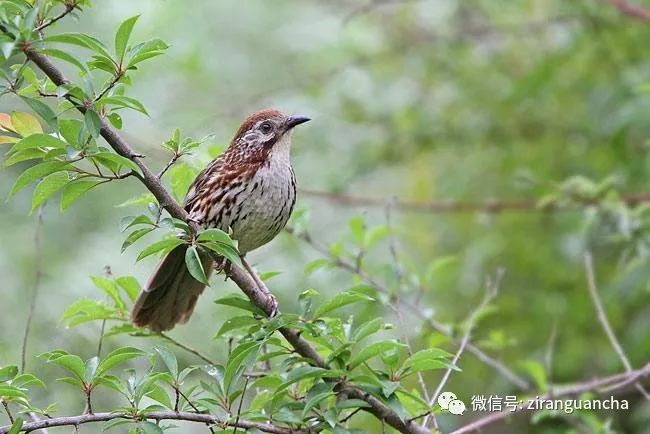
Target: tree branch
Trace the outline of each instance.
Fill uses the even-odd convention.
[[[399,200],[395,199],[393,203],[394,210],[405,212],[413,212],[437,214],[468,213],[478,213],[497,214],[507,212],[525,212],[529,213],[542,212],[564,212],[580,210],[582,208],[576,204],[567,206],[551,205],[540,207],[537,200],[512,200],[492,199],[481,201],[454,201],[450,200],[428,201]],[[306,189],[300,189],[301,194],[312,197],[326,200],[337,205],[352,207],[385,207],[388,200],[383,198],[359,196]],[[627,194],[621,197],[622,201],[631,207],[650,202],[650,193]],[[579,201],[582,206],[597,205],[598,199],[590,200],[584,199]]]
[[[251,421],[241,419],[237,422],[222,419],[212,415],[186,412],[164,411],[140,414],[135,416],[123,412],[86,414],[77,416],[71,416],[52,418],[24,424],[20,431],[25,433],[46,428],[64,426],[77,426],[89,423],[108,421],[116,419],[123,419],[132,420],[136,422],[144,420],[152,420],[156,421],[169,420],[196,422],[206,424],[215,424],[221,426],[239,427],[245,429],[256,429],[267,433],[278,434],[306,434],[307,431],[281,427],[276,426],[272,424]],[[0,434],[5,434],[9,432],[10,426],[0,427]]]
[[[100,117],[101,123],[100,133],[105,140],[118,154],[130,159],[138,166],[142,174],[139,178],[148,190],[153,194],[160,204],[171,216],[186,222],[194,232],[198,231],[199,226],[189,218],[188,214],[174,199],[163,185],[160,180],[141,159],[139,155],[133,149],[105,119]],[[410,421],[404,421],[392,410],[376,398],[353,386],[344,389],[349,396],[366,401],[371,407],[367,410],[402,433],[428,434],[429,430]],[[230,266],[226,272],[227,276],[247,295],[251,302],[263,310],[267,315],[271,314],[272,299],[262,291],[248,273],[236,266]],[[329,368],[320,354],[294,330],[283,328],[278,330],[300,355],[310,360],[314,366]],[[25,47],[24,51],[27,57],[37,66],[58,86],[70,82],[48,57],[35,51],[29,47]],[[76,107],[82,112],[84,107]]]
[[[646,366],[640,369],[622,373],[585,382],[566,386],[560,386],[556,385],[550,388],[550,392],[534,399],[542,401],[572,396],[577,396],[583,393],[590,392],[603,393],[614,392],[620,392],[632,384],[650,376],[650,362]],[[451,434],[465,434],[475,432],[487,426],[519,413],[531,411],[535,409],[529,409],[527,405],[523,405],[497,412],[478,419],[450,433]],[[606,387],[613,385],[615,387]]]
[[[619,10],[622,14],[644,21],[650,21],[650,10],[649,10],[642,6],[634,4],[632,4],[625,0],[605,0],[610,4]]]
[[[35,31],[39,32],[50,26],[56,22],[63,18],[73,11],[73,10],[77,8],[77,3],[73,2],[65,5],[65,10],[58,15],[46,21],[40,25],[35,28]]]
[[[593,259],[590,252],[586,252],[584,256],[584,265],[588,283],[587,287],[596,311],[598,319],[613,348],[627,372],[631,372],[633,369],[629,360],[615,334],[608,319],[597,289],[593,264]],[[650,400],[650,394],[639,382],[634,385],[638,391],[643,395],[646,400]]]

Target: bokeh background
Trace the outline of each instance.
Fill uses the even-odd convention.
[[[424,201],[539,200],[557,191],[569,177],[581,176],[600,184],[612,196],[649,190],[650,64],[647,49],[650,24],[624,15],[605,1],[514,0],[508,1],[247,1],[113,0],[100,1],[77,22],[69,19],[52,31],[85,31],[109,43],[121,20],[141,13],[133,39],[161,38],[171,45],[167,55],[145,63],[135,75],[130,93],[143,101],[151,116],[124,113],[125,135],[154,167],[163,167],[167,157],[159,147],[177,127],[192,137],[213,136],[185,163],[200,168],[214,151],[226,145],[244,116],[268,105],[314,118],[294,135],[294,165],[301,188],[375,198]],[[609,318],[634,367],[650,361],[650,297],[647,222],[625,207],[577,206],[568,211],[464,212],[460,213],[392,212],[400,259],[425,283],[421,304],[440,322],[459,325],[482,297],[485,278],[499,266],[507,269],[494,310],[474,333],[473,342],[529,380],[568,383],[624,370],[605,338],[588,297],[582,254],[589,248],[593,251],[599,287]],[[42,276],[29,348],[30,355],[57,348],[92,356],[100,329],[93,324],[67,329],[59,321],[67,306],[82,297],[101,297],[87,276],[103,274],[109,265],[114,275],[134,275],[144,282],[156,259],[135,263],[136,249],[120,254],[119,220],[135,211],[117,205],[142,192],[140,184],[131,180],[97,189],[62,215],[54,202],[45,206],[40,252]],[[30,194],[27,190],[0,205],[0,364],[16,363],[34,280],[36,215],[28,217]],[[306,274],[303,267],[320,255],[289,234],[284,234],[250,256],[260,271],[283,271],[269,283],[286,311],[294,309],[298,292],[313,287],[326,297],[351,285],[351,278],[334,268]],[[330,244],[349,236],[348,219],[363,214],[369,225],[386,223],[383,206],[345,206],[302,193],[297,206],[309,214],[308,229],[316,239]],[[191,322],[171,334],[218,359],[225,349],[210,339],[228,311],[210,302],[234,287],[217,281],[204,296]],[[462,373],[452,375],[447,387],[468,403],[473,395],[518,394],[516,388],[468,353],[461,358]],[[522,416],[485,432],[598,432],[595,413],[544,419],[534,425]],[[650,404],[630,391],[630,411],[598,414],[599,423],[610,421],[614,432],[650,433]],[[405,310],[406,330],[417,348],[444,341]],[[42,405],[57,401],[60,414],[80,412],[78,401],[60,399],[71,390],[53,382],[40,398]],[[384,242],[367,258],[372,270],[391,285],[391,256]],[[22,166],[0,171],[0,196],[5,197]],[[52,381],[61,372],[29,358],[27,368]],[[440,416],[441,427],[447,431],[474,418],[471,411],[462,416]],[[396,322],[390,310],[376,306],[361,315],[385,315],[387,322]],[[18,102],[4,98],[0,111],[25,110]],[[107,347],[129,343],[129,338],[107,339]],[[550,368],[545,362],[551,340],[554,355]],[[198,363],[188,354],[178,353],[184,363]],[[434,385],[440,373],[430,373],[426,378]],[[99,432],[99,427],[85,426],[81,432]]]

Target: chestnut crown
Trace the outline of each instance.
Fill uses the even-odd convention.
[[[278,110],[274,109],[266,109],[254,113],[247,117],[240,126],[231,143],[231,147],[258,148],[269,149],[296,126],[311,120],[308,117],[295,115],[289,116]]]

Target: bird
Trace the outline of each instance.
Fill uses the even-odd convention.
[[[296,200],[296,180],[290,157],[293,128],[310,120],[307,116],[288,115],[276,109],[264,109],[248,116],[240,126],[226,150],[203,169],[190,186],[184,202],[184,207],[190,219],[202,228],[216,228],[230,233],[232,238],[238,242],[238,249],[241,256],[269,242],[284,228],[292,213]],[[185,263],[187,244],[181,244],[169,252],[157,266],[135,302],[131,314],[131,320],[136,326],[159,332],[170,330],[176,325],[188,321],[205,286],[191,275]],[[201,254],[201,262],[207,275],[215,268],[215,260],[211,255]]]

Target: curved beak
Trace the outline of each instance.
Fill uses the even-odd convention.
[[[296,126],[302,124],[311,120],[311,119],[305,116],[295,115],[297,116],[291,116],[287,119],[286,123],[286,127],[285,127],[287,131],[290,130]]]

